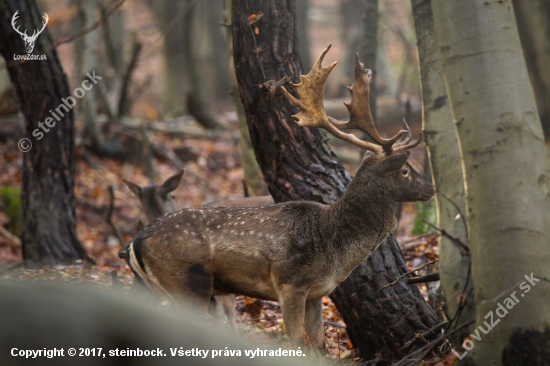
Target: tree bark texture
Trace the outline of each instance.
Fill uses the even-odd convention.
[[[295,200],[310,200],[326,204],[338,201],[350,181],[350,177],[326,143],[326,138],[321,130],[297,127],[290,116],[299,111],[284,98],[279,88],[273,89],[269,87],[284,77],[295,83],[299,82],[300,64],[297,47],[297,35],[294,8],[294,1],[274,0],[254,1],[234,0],[232,6],[232,20],[235,68],[241,95],[256,156],[270,191],[276,202]],[[390,236],[372,256],[355,269],[349,277],[330,295],[347,324],[348,332],[354,345],[364,359],[372,359],[379,353],[392,360],[399,357],[399,346],[412,338],[415,332],[425,331],[437,322],[437,318],[414,286],[401,285],[378,292],[379,289],[406,271],[402,254]],[[260,12],[264,15],[251,25],[248,19],[257,19]],[[293,88],[286,83],[288,91]]]
[[[534,90],[541,121],[546,137],[550,137],[550,73],[547,71],[550,64],[550,2],[547,0],[532,0],[528,1],[512,0],[520,38],[524,55],[532,86]]]
[[[436,188],[437,225],[467,245],[467,230],[465,220],[465,204],[463,174],[458,143],[442,72],[442,68],[435,34],[431,4],[431,0],[411,0],[418,49],[423,111],[423,128],[425,140],[428,150],[433,183]],[[460,325],[475,317],[475,304],[473,300],[471,277],[469,272],[470,258],[467,253],[445,236],[441,236],[439,243],[439,269],[442,291],[446,301],[446,314],[452,326]],[[470,334],[473,327],[469,326],[457,332],[454,338],[457,344],[461,344],[464,337]],[[463,298],[463,302],[456,301]]]
[[[523,330],[531,330],[543,336],[544,326],[550,323],[550,306],[547,283],[527,281],[526,276],[550,278],[548,240],[550,233],[550,164],[541,126],[520,43],[511,0],[458,2],[437,0],[432,3],[435,27],[446,86],[458,136],[464,169],[467,214],[476,306],[476,327],[486,329],[487,314],[496,312],[498,302],[506,296],[516,296],[519,301],[500,322],[468,351],[479,366],[502,365],[505,346],[517,348],[526,345],[515,343],[513,334],[524,334]],[[539,364],[543,351],[525,355],[529,361],[521,364]],[[528,294],[519,284],[523,281],[530,286]]]
[[[67,79],[62,69],[47,29],[37,37],[34,54],[46,54],[48,59],[22,62],[13,60],[15,54],[26,54],[22,37],[11,27],[11,19],[15,12],[19,11],[18,23],[21,29],[40,29],[42,25],[42,15],[34,0],[5,0],[0,3],[0,51],[5,59],[10,77],[22,102],[22,109],[26,122],[26,135],[33,147],[23,157],[22,203],[23,207],[23,258],[28,265],[70,263],[78,259],[86,259],[86,254],[79,242],[76,234],[75,225],[73,113],[69,110],[46,132],[39,129],[38,123],[51,116],[49,110],[53,110],[63,103],[61,99],[72,95],[69,90]],[[31,133],[37,129],[44,132],[40,140]]]
[[[240,137],[239,141],[242,163],[244,174],[244,183],[247,195],[252,197],[257,196],[265,196],[269,194],[262,172],[255,157],[255,152],[251,140],[246,116],[239,93],[239,86],[236,78],[233,53],[233,41],[231,29],[228,29],[227,36],[229,54],[228,61],[229,78],[231,90],[231,94],[237,114],[237,121]],[[231,20],[231,0],[225,0],[225,21],[228,25]]]

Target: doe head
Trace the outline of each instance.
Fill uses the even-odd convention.
[[[176,210],[175,196],[171,193],[178,187],[185,169],[182,169],[181,171],[170,177],[162,184],[154,184],[142,187],[130,181],[123,179],[126,184],[141,202],[144,212],[148,222],[149,223],[162,216],[167,213],[175,212]]]

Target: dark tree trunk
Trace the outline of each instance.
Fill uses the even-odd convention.
[[[27,146],[32,142],[32,148],[23,157],[22,203],[23,207],[23,256],[27,265],[70,263],[78,259],[84,259],[86,255],[77,238],[75,226],[74,169],[73,112],[59,109],[65,115],[50,128],[43,124],[46,118],[51,116],[50,110],[54,110],[62,103],[61,99],[72,95],[69,90],[67,79],[62,69],[47,29],[37,38],[33,53],[37,55],[45,54],[48,60],[14,61],[14,55],[27,55],[21,36],[11,27],[11,19],[15,12],[19,11],[17,22],[21,30],[28,29],[31,35],[33,29],[42,29],[42,15],[34,0],[3,0],[0,4],[0,51],[5,59],[10,77],[17,90],[26,122],[26,130]],[[40,122],[48,131],[38,128]],[[40,139],[38,132],[44,134]]]
[[[358,51],[365,66],[373,71],[373,79],[370,88],[369,103],[371,107],[371,113],[374,121],[377,121],[377,114],[376,101],[377,95],[376,80],[378,79],[376,62],[377,58],[378,42],[378,0],[365,0],[365,3],[363,19],[363,39],[361,43],[362,49]]]
[[[270,86],[284,77],[296,83],[301,72],[297,46],[297,35],[293,0],[268,0],[258,1],[234,0],[232,6],[232,26],[236,74],[252,140],[258,161],[270,191],[276,202],[292,200],[311,200],[326,204],[338,201],[350,181],[350,177],[326,143],[326,139],[321,130],[297,127],[290,116],[298,111],[283,96],[279,88],[271,90]],[[413,338],[415,332],[424,332],[438,322],[435,312],[429,308],[415,286],[400,284],[377,293],[379,289],[406,271],[402,253],[391,235],[369,259],[356,268],[348,278],[332,293],[331,297],[345,320],[351,340],[364,359],[372,359],[378,353],[392,360],[400,356],[399,348],[407,341]],[[250,15],[264,13],[259,21],[249,25]]]

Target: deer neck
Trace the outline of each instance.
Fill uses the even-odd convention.
[[[340,252],[345,253],[359,250],[358,257],[365,256],[374,251],[383,239],[395,229],[396,223],[395,213],[396,203],[388,186],[389,181],[368,170],[366,166],[361,166],[342,198],[328,209],[330,231],[342,233],[341,240],[336,240],[333,244]],[[361,261],[365,258],[356,258]]]

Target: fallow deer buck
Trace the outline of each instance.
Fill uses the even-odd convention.
[[[324,352],[324,331],[321,312],[322,296],[327,295],[350,274],[355,267],[369,256],[396,226],[394,214],[396,203],[429,200],[434,194],[434,187],[425,180],[406,162],[412,148],[420,144],[421,138],[411,143],[411,132],[407,125],[389,140],[380,137],[374,125],[368,103],[371,74],[357,58],[355,66],[355,83],[349,88],[352,103],[345,103],[350,113],[350,121],[344,122],[327,116],[323,104],[324,84],[336,62],[325,68],[321,64],[330,46],[321,54],[309,74],[301,77],[301,83],[293,85],[301,100],[296,99],[283,88],[284,95],[302,110],[295,116],[300,126],[321,127],[337,137],[367,150],[359,168],[343,197],[336,204],[324,205],[313,202],[295,201],[254,208],[223,207],[186,209],[164,216],[145,228],[129,243],[127,259],[136,276],[148,286],[166,294],[173,299],[193,299],[206,312],[211,295],[233,293],[280,302],[284,322],[293,348],[303,344],[306,331],[312,344],[319,352]],[[340,129],[354,128],[365,132],[375,143],[366,142]],[[397,142],[404,135],[404,141]]]
[[[167,213],[171,213],[176,211],[176,204],[172,193],[180,184],[185,168],[168,178],[164,183],[141,186],[125,179],[122,179],[134,195],[139,199],[148,224]],[[233,333],[237,331],[235,319],[234,294],[225,295],[215,296],[213,301],[215,316],[221,321],[225,315]],[[230,199],[209,203],[201,207],[249,207],[272,204],[273,200],[271,196],[262,196],[258,197],[249,197]],[[118,255],[122,258],[125,258],[126,252],[121,250]]]

